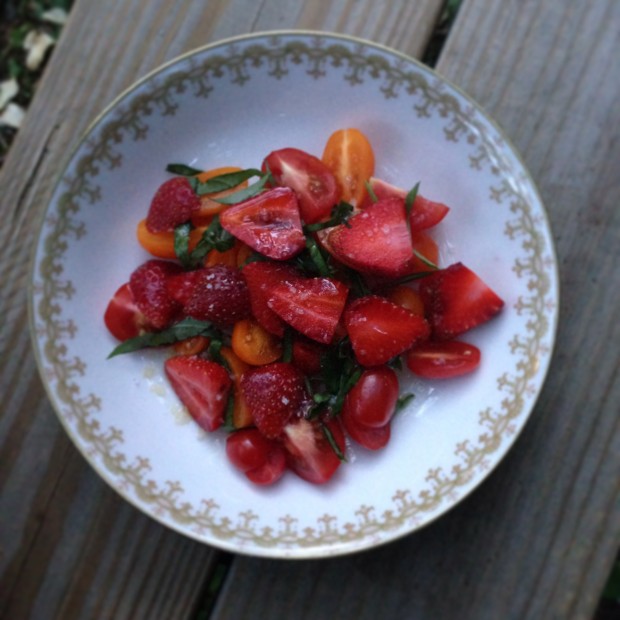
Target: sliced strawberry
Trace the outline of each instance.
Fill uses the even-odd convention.
[[[471,270],[459,262],[436,272],[422,280],[419,289],[433,333],[434,339],[447,340],[455,337],[487,321],[498,313],[504,305],[504,301]]]
[[[328,344],[332,341],[345,305],[348,292],[348,288],[341,282],[332,278],[322,277],[311,278],[293,277],[276,284],[271,290],[267,305],[287,323],[306,336],[321,343]]]
[[[280,337],[284,335],[286,323],[269,307],[268,302],[272,288],[283,280],[299,275],[297,271],[288,265],[264,261],[257,261],[248,264],[244,267],[242,272],[245,278],[249,291],[252,313],[259,324],[269,332]]]
[[[146,219],[146,227],[152,233],[157,233],[169,231],[173,231],[175,227],[189,220],[194,212],[200,208],[201,201],[192,188],[187,178],[183,177],[175,177],[163,183],[153,197]]]
[[[169,294],[167,283],[169,278],[181,272],[181,267],[173,263],[155,259],[146,262],[135,270],[130,277],[129,286],[136,304],[150,325],[156,329],[164,329],[173,321],[180,309],[179,305]]]
[[[417,194],[410,213],[410,226],[412,231],[421,231],[436,225],[446,216],[449,211],[449,207],[442,203],[432,201],[419,194]],[[390,184],[377,178],[373,177],[368,181],[378,201],[386,198],[395,197],[405,199],[408,191]],[[359,208],[364,209],[374,202],[368,193]]]
[[[305,248],[305,239],[302,227],[297,199],[292,189],[284,187],[278,187],[267,191],[227,209],[220,214],[220,222],[223,228],[261,254],[276,260],[288,260],[300,252]]]
[[[218,325],[229,326],[244,318],[248,318],[251,314],[249,293],[244,277],[238,269],[224,265],[216,265],[199,271],[192,294],[184,308],[186,314],[196,319],[211,321]]]
[[[303,479],[316,484],[322,484],[330,480],[342,462],[327,437],[327,433],[329,433],[343,455],[345,451],[345,439],[339,420],[333,419],[323,422],[317,419],[308,420],[302,417],[295,417],[284,427],[283,444],[287,454],[287,462],[290,469]],[[324,425],[328,431],[323,430]]]
[[[228,397],[232,382],[226,369],[217,363],[195,356],[175,356],[165,361],[165,372],[175,392],[196,422],[206,431],[214,431],[223,424]]]
[[[298,413],[306,398],[304,378],[300,371],[290,363],[277,362],[250,369],[243,374],[241,381],[241,387],[244,398],[249,408],[255,425],[264,436],[271,439],[279,437],[292,416]]]
[[[425,319],[398,305],[378,296],[373,295],[359,298],[352,302],[345,312],[344,317],[345,325],[356,357],[360,364],[367,367],[376,366],[383,364],[412,347],[415,343],[427,339],[430,333],[430,327]]]
[[[349,219],[347,225],[339,225],[331,230],[326,244],[331,250],[336,258],[346,265],[366,274],[390,278],[401,277],[411,272],[411,264],[414,258],[410,232],[407,226],[404,200],[399,198],[388,198],[372,204]]]

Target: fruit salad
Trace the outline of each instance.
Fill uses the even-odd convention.
[[[350,441],[368,450],[385,449],[389,442],[393,417],[413,395],[400,392],[400,377],[408,372],[427,380],[443,380],[474,372],[481,361],[481,351],[461,337],[499,313],[504,302],[485,282],[462,262],[441,266],[433,231],[449,213],[449,207],[419,193],[419,184],[403,189],[375,177],[375,153],[365,134],[356,129],[343,129],[331,134],[320,157],[292,147],[269,152],[259,168],[243,169],[231,167],[203,170],[177,163],[167,165],[168,179],[157,189],[143,220],[137,223],[137,241],[152,256],[132,272],[109,302],[104,318],[108,330],[120,342],[109,357],[151,347],[165,347],[170,351],[163,368],[171,387],[197,424],[208,432],[226,432],[226,455],[232,466],[257,485],[272,485],[288,471],[317,485],[329,481],[347,457]]]

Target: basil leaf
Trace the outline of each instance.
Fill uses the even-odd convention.
[[[172,344],[192,337],[201,335],[209,337],[212,337],[220,333],[212,323],[191,318],[187,318],[160,332],[148,332],[131,339],[126,340],[119,345],[109,354],[108,359],[120,354],[128,353],[147,348],[157,347]]]
[[[331,271],[316,241],[311,237],[306,237],[306,246],[313,264],[318,272],[320,276],[328,277],[331,275]]]
[[[228,205],[233,205],[241,202],[256,195],[262,191],[267,183],[271,179],[270,175],[266,174],[260,178],[260,180],[248,187],[228,195],[212,199],[218,203]]]
[[[428,267],[434,270],[438,270],[439,268],[438,266],[423,255],[421,253],[414,249],[413,252],[416,257],[423,263]]]
[[[192,227],[191,222],[186,222],[174,228],[174,252],[184,268],[190,267],[191,262],[189,252],[189,238]]]
[[[304,230],[306,234],[343,224],[349,228],[348,220],[354,210],[354,206],[344,201],[341,201],[331,209],[330,219],[324,222],[320,222],[304,226]]]
[[[409,217],[419,190],[420,182],[419,182],[407,193],[405,200],[406,213],[407,217],[407,221],[409,221]]]
[[[213,177],[205,182],[201,182],[194,178],[189,179],[191,185],[198,196],[220,192],[232,189],[252,177],[257,176],[262,176],[263,174],[259,169],[247,169],[236,172],[227,173]]]
[[[365,181],[365,186],[370,197],[373,203],[374,203],[378,202],[378,198],[372,187],[372,186],[369,181]]]
[[[184,164],[171,163],[166,166],[166,171],[176,175],[183,176],[194,176],[201,173],[203,171]]]
[[[215,215],[208,228],[204,231],[202,236],[189,256],[188,267],[197,267],[213,248],[221,252],[228,250],[234,245],[235,238],[221,226],[218,215]]]
[[[341,449],[338,445],[331,431],[327,425],[321,423],[321,429],[330,446],[337,456],[341,462],[346,462],[345,456]]]
[[[398,398],[395,408],[395,414],[401,411],[406,407],[408,403],[412,401],[416,396],[412,393],[405,393]]]

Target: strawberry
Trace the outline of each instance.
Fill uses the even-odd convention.
[[[492,290],[471,270],[459,262],[436,272],[422,280],[419,289],[435,339],[444,340],[451,339],[487,321],[499,312],[504,304],[503,300]]]
[[[187,178],[183,177],[175,177],[163,183],[153,197],[146,219],[146,228],[152,233],[157,233],[169,231],[173,231],[175,227],[189,220],[194,212],[200,208],[201,201],[192,188]]]
[[[323,422],[317,419],[308,419],[301,417],[293,417],[284,428],[283,435],[283,444],[287,454],[287,463],[290,469],[303,479],[316,484],[323,484],[331,478],[341,464],[341,460],[328,440],[327,433],[331,435],[342,455],[345,451],[345,440],[342,428],[338,420],[334,419]]]
[[[307,397],[303,375],[290,363],[277,362],[253,368],[243,374],[241,380],[241,387],[244,399],[248,405],[255,425],[264,436],[271,439],[279,437],[292,416],[298,413]]]
[[[359,363],[366,367],[377,366],[383,364],[412,347],[416,343],[430,337],[430,327],[424,318],[416,315],[405,308],[378,296],[371,295],[359,298],[352,302],[346,310],[344,316],[345,325],[356,357]]]
[[[206,431],[214,431],[223,424],[225,412],[232,383],[228,373],[223,366],[211,361],[195,356],[175,356],[165,361],[165,370],[167,377],[175,392],[196,422]]]
[[[414,201],[409,217],[410,227],[412,232],[424,230],[436,225],[446,216],[449,211],[449,207],[442,203],[432,201],[424,197],[418,193]],[[379,179],[372,177],[369,181],[370,186],[379,201],[391,197],[396,197],[405,200],[407,193],[405,190],[397,187]],[[364,209],[374,202],[368,194],[359,208]]]
[[[281,281],[299,275],[297,271],[288,265],[265,261],[255,261],[246,265],[242,271],[248,287],[252,313],[259,324],[269,332],[280,337],[284,335],[286,323],[268,306],[268,302],[272,288]]]
[[[194,288],[184,308],[185,313],[189,316],[201,320],[211,321],[221,326],[229,326],[244,318],[248,318],[251,314],[249,294],[244,277],[238,269],[224,265],[216,265],[198,271]]]
[[[180,309],[179,305],[169,293],[167,283],[169,278],[181,272],[181,268],[173,263],[154,259],[148,261],[136,269],[130,276],[129,287],[138,308],[152,327],[159,330],[168,327],[175,317]]]
[[[348,288],[340,281],[325,277],[308,278],[300,277],[292,277],[284,280],[272,287],[268,301],[268,306],[287,323],[306,336],[321,343],[328,344],[332,341],[346,302]]]
[[[220,222],[223,228],[261,254],[276,260],[288,260],[300,252],[305,248],[305,238],[302,228],[297,199],[292,189],[284,187],[277,187],[264,192],[227,209],[220,214]]]
[[[167,283],[168,292],[171,297],[182,306],[184,306],[188,303],[201,276],[201,270],[197,270],[195,271],[182,272],[168,278]]]
[[[411,272],[411,264],[414,258],[410,232],[406,222],[405,204],[403,199],[392,197],[370,204],[366,208],[349,219],[347,225],[340,225],[333,228],[330,233],[326,245],[330,248],[334,256],[343,263],[363,273],[388,278],[395,278],[403,276]]]

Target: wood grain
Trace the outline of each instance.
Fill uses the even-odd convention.
[[[163,0],[77,0],[23,127],[0,174],[1,199],[0,250],[0,388],[3,399],[0,418],[0,617],[12,620],[24,618],[175,618],[192,617],[219,552],[180,536],[149,519],[124,502],[96,476],[65,436],[48,402],[36,370],[28,334],[26,306],[30,254],[40,218],[60,172],[84,130],[98,113],[137,78],[180,53],[222,38],[253,31],[280,28],[327,29],[370,38],[418,55],[425,46],[442,4],[441,0],[424,0],[415,4],[402,0],[380,4],[370,1],[234,0],[188,1],[172,4]]]
[[[466,0],[440,59],[437,70],[472,94],[501,125],[522,153],[547,205],[557,246],[563,297],[556,355],[539,403],[514,449],[481,488],[448,515],[414,535],[362,556],[289,564],[251,559],[237,559],[214,615],[218,620],[259,617],[344,618],[496,619],[591,618],[620,541],[620,436],[619,327],[620,181],[617,165],[620,160],[620,64],[615,61],[620,42],[620,5],[612,0],[583,2]],[[238,584],[244,584],[244,596],[239,596]]]

